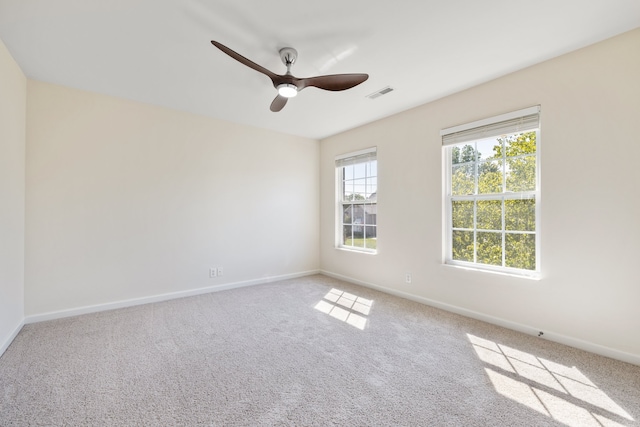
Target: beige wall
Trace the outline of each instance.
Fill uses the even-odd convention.
[[[640,110],[640,29],[366,126],[321,141],[321,270],[531,333],[544,330],[546,337],[640,364],[640,275],[637,270],[640,257],[640,143],[638,125]],[[443,210],[441,129],[539,104],[541,105],[541,247],[542,279],[537,281],[449,267],[442,264],[442,214]],[[368,255],[343,251],[334,248],[334,156],[370,146],[378,146],[378,255]],[[405,271],[413,274],[412,284],[403,283]]]
[[[29,80],[27,100],[27,141],[26,272],[25,309],[28,316],[228,284],[298,274],[319,269],[318,238],[319,145],[317,141],[275,133],[152,106]],[[225,276],[209,279],[209,267],[223,266]]]
[[[0,43],[0,356],[23,324],[24,312],[24,220],[25,198],[25,112],[27,80],[1,40]]]

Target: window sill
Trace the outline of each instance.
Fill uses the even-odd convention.
[[[534,281],[538,281],[542,279],[540,272],[533,272],[529,274],[520,274],[504,271],[500,271],[478,267],[472,266],[463,265],[446,263],[441,264],[446,268],[465,270],[482,273],[486,273],[490,274],[506,276],[521,279],[531,280]]]
[[[346,247],[339,246],[335,248],[336,250],[352,253],[356,253],[368,255],[377,255],[377,250],[365,250],[357,249]]]

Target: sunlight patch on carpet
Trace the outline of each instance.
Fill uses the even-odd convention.
[[[466,334],[480,360],[486,364],[485,371],[494,388],[498,393],[532,409],[572,427],[595,426],[621,426],[634,419],[574,366],[568,367],[504,345],[469,334]]]
[[[366,299],[338,289],[333,288],[325,295],[323,299],[316,304],[314,308],[319,311],[335,318],[359,329],[364,331],[367,321],[367,317],[369,314],[374,300]]]

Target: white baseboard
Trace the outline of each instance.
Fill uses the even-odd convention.
[[[458,314],[471,318],[500,326],[530,335],[537,335],[541,329],[526,325],[448,304],[389,288],[328,271],[322,270],[319,272],[324,275],[348,282],[377,290],[389,294]],[[640,366],[640,355],[628,353],[597,344],[560,334],[555,333],[552,331],[544,330],[544,339],[562,344],[621,361]]]
[[[26,316],[24,320],[24,324],[28,324],[50,320],[116,309],[157,302],[215,292],[278,281],[307,276],[320,273],[319,269],[301,272],[250,280],[230,283],[189,290],[168,293],[107,303],[81,307]]]
[[[24,325],[24,321],[23,319],[16,327],[12,332],[6,339],[5,341],[0,344],[0,356],[2,356],[18,334]]]

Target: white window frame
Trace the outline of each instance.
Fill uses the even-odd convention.
[[[376,199],[375,203],[368,202],[366,199],[362,201],[351,201],[347,203],[343,199],[343,184],[344,180],[343,173],[343,164],[350,161],[354,161],[357,163],[358,158],[367,161],[375,159],[377,163],[377,147],[371,147],[369,148],[336,156],[335,161],[335,180],[336,184],[335,193],[336,202],[335,233],[335,248],[372,254],[377,254],[377,248],[373,249],[348,245],[344,245],[344,237],[343,230],[344,210],[345,204],[354,205],[376,205],[376,219],[375,224],[363,224],[363,227],[369,227],[374,226],[376,233],[376,240],[378,231],[377,218],[377,172],[376,175]],[[367,174],[366,179],[371,178]]]
[[[443,157],[444,184],[443,193],[444,218],[443,225],[443,255],[444,263],[449,265],[532,278],[540,278],[541,254],[540,248],[541,224],[540,216],[541,208],[540,188],[541,178],[540,155],[541,151],[540,136],[540,105],[441,130]],[[519,192],[506,192],[491,194],[475,194],[471,196],[452,196],[451,191],[452,181],[452,147],[471,143],[489,137],[493,137],[536,130],[536,177],[535,190]],[[474,248],[474,262],[454,260],[452,253],[453,249],[452,234],[453,227],[452,220],[452,204],[453,200],[502,200],[502,206],[502,266],[483,264],[476,262],[477,253]],[[535,253],[536,261],[535,270],[522,269],[504,266],[505,258],[505,251],[504,200],[518,199],[522,197],[535,197]],[[474,208],[474,236],[478,231]],[[477,181],[477,169],[475,173]]]

